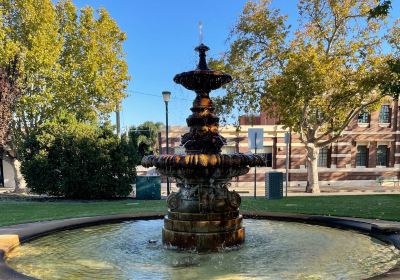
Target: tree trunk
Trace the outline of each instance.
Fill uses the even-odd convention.
[[[14,156],[9,153],[7,153],[4,157],[5,160],[11,165],[13,169],[15,186],[14,191],[16,193],[22,193],[26,191],[25,185],[26,187],[25,181],[22,175],[21,170],[21,164],[19,160]]]
[[[21,163],[17,158],[13,158],[12,161],[12,165],[14,173],[15,188],[14,191],[16,193],[22,193],[26,192],[25,181],[21,172]]]
[[[307,183],[306,192],[311,193],[320,193],[319,183],[318,168],[318,160],[319,150],[315,145],[314,143],[309,143],[306,145],[307,155]]]

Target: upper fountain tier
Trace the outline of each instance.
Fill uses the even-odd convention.
[[[194,49],[199,53],[199,62],[197,68],[194,70],[185,72],[178,74],[173,78],[175,82],[182,85],[187,89],[195,91],[195,92],[208,93],[212,90],[217,89],[228,83],[232,80],[231,76],[227,74],[222,72],[209,69],[207,65],[206,58],[206,52],[210,49],[205,44],[201,44]]]

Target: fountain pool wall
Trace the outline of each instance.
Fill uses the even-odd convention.
[[[245,217],[275,220],[292,221],[336,227],[347,229],[351,229],[373,236],[385,242],[394,244],[398,248],[400,248],[400,223],[387,223],[378,221],[317,216],[294,214],[286,214],[259,212],[257,213],[244,213]],[[145,213],[140,215],[117,215],[101,217],[81,218],[70,219],[59,221],[54,221],[26,224],[0,228],[0,234],[18,234],[22,243],[30,240],[62,230],[83,227],[100,224],[119,222],[129,220],[158,219],[163,217],[163,213],[154,214],[150,215]],[[0,261],[0,279],[31,279],[9,268],[5,263]],[[400,279],[400,271],[398,265],[389,271],[381,275],[375,277],[370,279]]]
[[[223,249],[216,253],[199,253],[182,250],[176,251],[164,247],[161,241],[161,234],[158,230],[164,221],[160,220],[144,220],[96,226],[60,232],[33,241],[11,251],[6,262],[17,270],[41,279],[53,280],[58,279],[78,279],[87,280],[95,278],[99,280],[118,279],[244,279],[322,279],[326,280],[343,279],[361,279],[387,271],[395,265],[400,258],[400,251],[375,239],[349,231],[345,231],[324,227],[304,224],[265,220],[246,219],[243,224],[248,232],[246,243],[236,248]]]

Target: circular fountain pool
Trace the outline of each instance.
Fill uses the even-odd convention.
[[[13,250],[8,256],[6,261],[12,268],[25,274],[41,279],[361,279],[385,272],[394,266],[400,258],[400,252],[396,249],[370,237],[352,232],[311,225],[263,220],[246,219],[244,223],[246,230],[246,242],[238,249],[227,249],[219,253],[198,254],[193,252],[181,252],[165,249],[161,241],[162,220],[134,221],[117,224],[110,224],[65,231],[37,239]]]

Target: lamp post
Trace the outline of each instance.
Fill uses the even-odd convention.
[[[166,115],[166,154],[169,154],[169,143],[168,126],[168,103],[170,99],[171,94],[172,93],[168,91],[164,91],[162,92],[164,103],[165,101]],[[169,177],[167,177],[167,195],[171,194],[170,193],[170,186]]]

